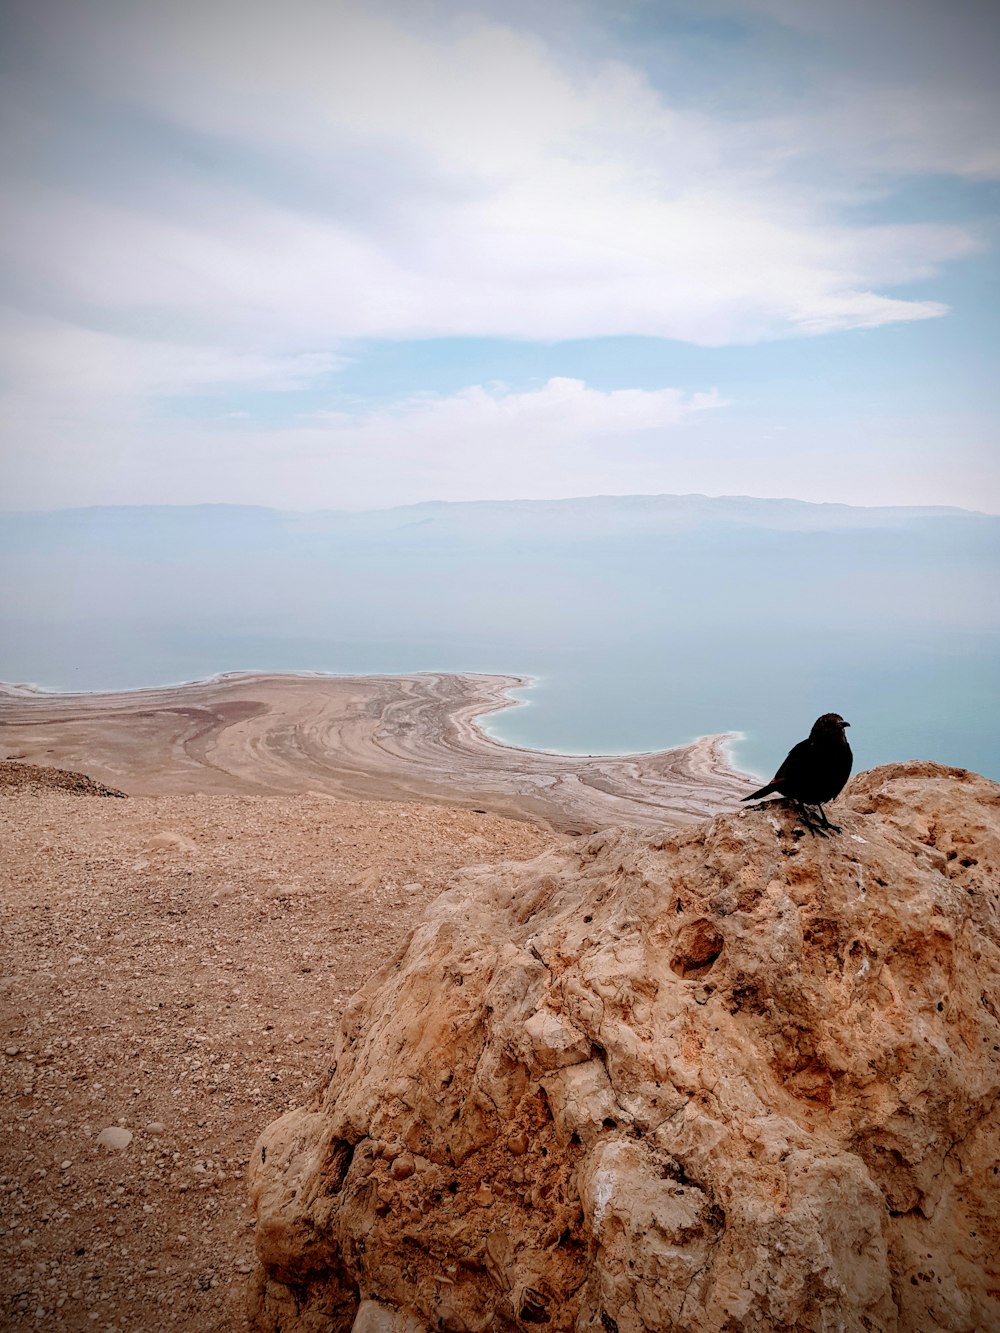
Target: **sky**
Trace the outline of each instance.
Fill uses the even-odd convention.
[[[0,43],[3,197],[0,201],[0,506],[14,509],[133,503],[230,503],[353,510],[424,501],[648,493],[744,494],[863,504],[949,504],[1000,513],[997,350],[1000,217],[1000,7],[966,0],[512,0],[478,4],[325,0],[6,0]]]

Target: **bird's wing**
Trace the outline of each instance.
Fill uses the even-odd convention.
[[[808,761],[811,750],[811,742],[807,739],[795,745],[790,751],[776,773],[773,782],[778,783],[784,780],[794,779],[802,772]]]

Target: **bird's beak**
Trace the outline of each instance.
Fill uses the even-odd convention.
[[[845,721],[843,724],[845,728],[850,726],[851,725],[850,723]]]

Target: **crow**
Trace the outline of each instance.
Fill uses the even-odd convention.
[[[825,830],[841,833],[840,827],[831,823],[823,810],[823,804],[833,799],[841,792],[851,773],[853,756],[844,731],[849,725],[839,714],[827,713],[816,720],[808,738],[792,748],[770,783],[742,799],[746,801],[755,800],[777,793],[792,801],[810,833],[826,836]],[[806,806],[814,806],[818,810],[820,822],[815,821]]]

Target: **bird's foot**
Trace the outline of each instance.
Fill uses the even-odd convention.
[[[827,836],[823,826],[815,821],[802,803],[796,802],[796,812],[802,823],[812,836],[826,837]]]
[[[838,833],[842,832],[841,826],[833,824],[828,818],[821,805],[817,807],[822,823],[822,828]]]
[[[822,825],[816,823],[806,815],[801,815],[800,820],[805,829],[809,832],[811,836],[819,836],[825,838],[827,835]]]

